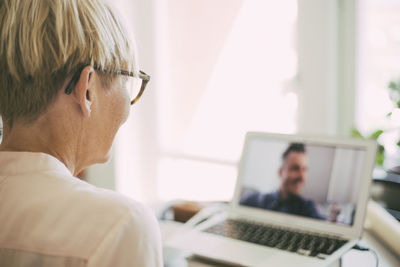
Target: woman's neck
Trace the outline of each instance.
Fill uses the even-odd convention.
[[[11,129],[4,124],[3,138],[0,147],[0,151],[14,151],[37,152],[45,153],[53,156],[59,159],[74,175],[76,168],[76,151],[74,151],[74,146],[68,145],[66,144],[71,144],[71,139],[65,134],[61,133],[58,127],[49,121],[45,122],[42,118],[33,123],[27,124],[19,123],[15,123]]]

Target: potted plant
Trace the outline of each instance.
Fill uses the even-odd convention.
[[[353,128],[351,134],[354,137],[363,138],[367,138],[372,139],[377,141],[378,146],[376,158],[376,165],[383,168],[386,159],[385,146],[381,141],[380,138],[383,134],[396,130],[400,130],[400,128],[382,129],[376,129],[369,134],[362,134],[357,128]],[[388,85],[389,95],[391,101],[393,105],[391,111],[385,115],[387,120],[392,120],[392,117],[395,112],[400,112],[400,77],[399,79],[390,81]],[[400,174],[400,161],[399,165],[390,167],[385,169],[385,171],[391,173]],[[393,141],[393,145],[394,145],[400,148],[400,139],[398,136],[397,139]]]

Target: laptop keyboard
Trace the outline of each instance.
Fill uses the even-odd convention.
[[[274,226],[258,224],[251,222],[228,219],[203,231],[212,233],[235,239],[275,248],[287,251],[298,253],[302,255],[321,258],[324,259],[334,252],[348,241],[334,237],[322,236],[311,233],[299,232],[289,229],[279,228]]]

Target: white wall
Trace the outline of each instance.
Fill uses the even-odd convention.
[[[359,190],[359,186],[361,182],[361,172],[364,167],[365,151],[341,148],[335,151],[335,159],[333,163],[332,178],[330,184],[329,184],[328,201],[338,203],[356,203],[357,201]]]
[[[278,189],[280,185],[280,181],[278,173],[282,163],[281,157],[288,144],[285,142],[267,142],[260,140],[256,140],[249,145],[247,157],[244,163],[244,172],[243,185],[249,188],[255,189],[261,192],[266,193],[274,191]]]
[[[139,59],[139,67],[152,77],[142,97],[138,103],[131,107],[131,112],[128,120],[125,125],[121,128],[116,140],[115,148],[116,188],[119,192],[128,195],[133,198],[148,203],[153,203],[157,201],[157,169],[155,165],[158,159],[159,150],[159,145],[157,142],[157,96],[161,87],[158,83],[157,75],[162,75],[162,71],[156,63],[156,58],[160,56],[156,44],[162,42],[162,36],[157,35],[157,30],[162,24],[163,19],[162,14],[157,13],[160,8],[162,8],[163,1],[153,1],[155,0],[143,1],[139,0],[129,1],[119,0],[121,11],[126,13],[126,17],[128,19],[128,28],[134,35],[136,42]]]
[[[338,97],[337,93],[338,81],[338,1],[310,0],[298,0],[299,7],[298,26],[299,74],[299,130],[301,133],[324,134],[336,134],[337,130],[337,109]]]
[[[349,136],[351,128],[355,126],[355,92],[358,78],[355,64],[358,54],[356,50],[358,9],[358,0],[299,0],[298,33],[299,69],[298,85],[299,91],[299,118],[298,122],[299,132],[308,134],[339,135]]]
[[[107,163],[101,164],[97,164],[90,167],[85,171],[85,179],[90,183],[99,187],[113,190],[116,188],[115,185],[115,154],[113,150],[112,149],[111,156],[111,157]]]
[[[329,182],[331,178],[332,165],[334,158],[335,149],[333,147],[329,147],[307,146],[308,169],[307,178],[305,185],[302,192],[302,196],[308,199],[311,199],[318,203],[324,203],[327,199],[328,192],[329,188]]]

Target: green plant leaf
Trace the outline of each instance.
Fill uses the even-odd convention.
[[[397,85],[394,81],[390,81],[388,87],[389,88],[393,90],[396,90],[397,89]]]
[[[385,158],[385,153],[384,155],[385,150],[384,146],[382,144],[378,144],[378,147],[376,157],[376,164],[379,166],[383,166]]]
[[[370,139],[377,140],[384,131],[380,129],[378,129],[369,136]]]
[[[392,112],[390,112],[385,115],[390,118],[392,116]]]
[[[351,131],[351,136],[353,137],[360,138],[364,138],[364,137],[360,132],[358,129],[354,128],[352,128]]]
[[[376,164],[379,166],[383,166],[384,160],[384,154],[382,152],[378,152],[376,156]]]
[[[399,148],[400,146],[400,139],[396,144]]]
[[[385,149],[385,147],[381,144],[378,143],[378,147],[377,151],[381,153],[384,153]]]

